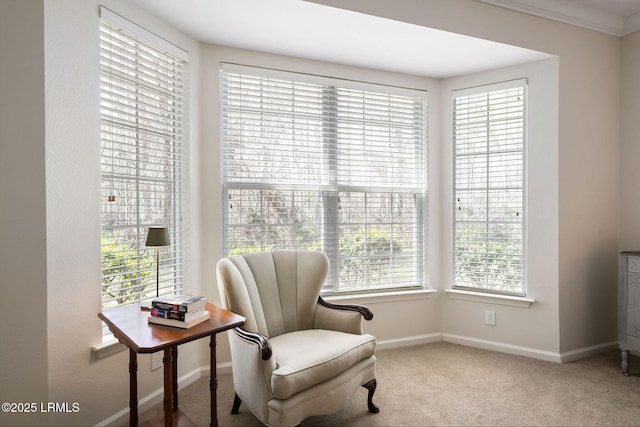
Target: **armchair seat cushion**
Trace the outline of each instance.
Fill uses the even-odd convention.
[[[316,385],[339,375],[361,361],[375,355],[376,338],[368,334],[358,335],[335,331],[318,329],[310,329],[286,333],[270,339],[276,364],[276,368],[271,378],[272,392],[275,398],[286,399],[300,391]]]

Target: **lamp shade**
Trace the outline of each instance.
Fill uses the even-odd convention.
[[[168,230],[166,227],[150,227],[148,231],[147,237],[145,245],[149,247],[170,246],[170,238]]]

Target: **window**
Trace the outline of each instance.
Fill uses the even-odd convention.
[[[102,278],[101,289],[103,308],[135,302],[156,296],[156,249],[144,247],[148,226],[167,226],[170,232],[171,245],[160,250],[159,282],[161,294],[179,292],[185,288],[188,277],[187,165],[185,125],[186,105],[185,101],[187,62],[166,50],[164,46],[156,46],[146,39],[167,43],[101,7],[100,46],[101,204],[102,208],[101,235]]]
[[[453,131],[454,175],[454,223],[453,238],[454,242],[453,271],[454,288],[459,288],[525,296],[525,240],[526,220],[525,197],[525,131],[526,81],[519,80],[454,92]]]
[[[425,92],[226,64],[222,66],[222,134],[224,181],[224,252],[228,254],[284,249],[321,250],[329,256],[332,266],[324,293],[358,292],[423,286],[425,274],[426,186],[426,98]]]

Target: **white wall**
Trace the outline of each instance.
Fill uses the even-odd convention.
[[[46,246],[44,112],[44,15],[42,2],[10,2],[2,1],[0,6],[0,91],[2,98],[0,105],[0,237],[0,286],[2,292],[3,320],[0,324],[0,402],[19,402],[44,401],[48,400],[47,377]],[[46,414],[27,414],[17,417],[0,412],[0,425],[32,425],[46,422]]]
[[[381,0],[312,0],[313,2],[514,45],[557,55],[560,69],[559,88],[558,210],[549,214],[558,216],[558,284],[554,292],[558,292],[560,333],[557,348],[562,355],[597,346],[612,344],[616,339],[616,300],[619,187],[620,97],[620,42],[618,38],[470,0],[447,1],[433,0],[400,0],[392,2]],[[495,337],[508,345],[512,337]],[[544,286],[556,287],[552,282]]]
[[[638,78],[640,74],[640,30],[622,38],[621,103],[622,130],[621,139],[621,161],[620,170],[621,184],[620,233],[619,250],[640,250],[640,228],[639,224],[640,212],[640,170],[638,164],[640,157],[640,96],[640,82]]]

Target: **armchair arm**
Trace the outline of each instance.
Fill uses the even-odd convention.
[[[339,331],[349,333],[360,335],[363,333],[362,324],[362,319],[371,320],[374,314],[366,307],[358,305],[343,305],[326,302],[322,297],[318,297],[317,306],[315,313],[314,324],[313,328]]]
[[[357,312],[362,315],[363,318],[368,321],[372,320],[373,314],[369,308],[365,306],[360,305],[334,304],[330,303],[325,300],[320,296],[318,298],[318,303],[328,308],[342,310],[353,311]]]
[[[235,327],[234,331],[239,337],[256,345],[259,347],[261,354],[261,359],[266,361],[270,359],[272,355],[272,348],[269,339],[263,335],[256,333],[246,331],[239,327]]]
[[[229,338],[233,369],[233,382],[236,395],[253,411],[257,411],[256,416],[260,419],[267,419],[267,408],[266,403],[273,398],[271,387],[271,379],[273,371],[278,367],[273,355],[268,337],[257,333],[247,331],[241,328],[235,328],[229,332]]]

